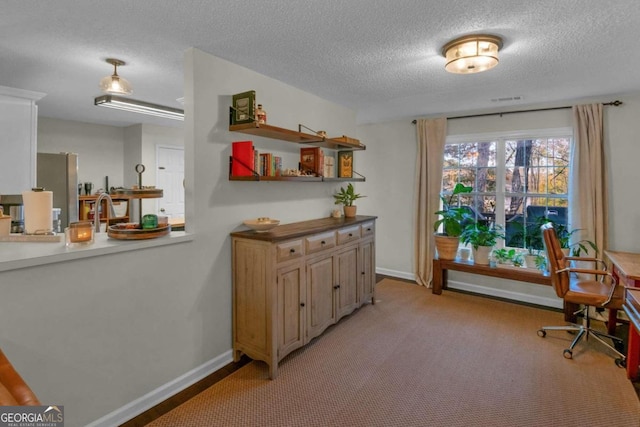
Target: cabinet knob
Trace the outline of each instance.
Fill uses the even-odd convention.
[[[327,243],[324,241],[325,240],[321,241],[321,245],[325,245]]]
[[[305,303],[303,302],[301,302],[300,305],[301,307],[305,307]]]
[[[340,285],[338,284],[334,286],[334,289],[339,289],[340,287]]]
[[[351,233],[349,233],[349,237],[352,237],[354,235]]]
[[[371,228],[367,228],[367,231],[371,231]]]
[[[295,253],[295,249],[293,247],[291,250],[290,248],[290,253],[293,253],[291,254]]]

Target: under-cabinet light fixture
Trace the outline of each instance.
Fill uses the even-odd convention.
[[[160,117],[183,121],[184,119],[184,111],[179,109],[174,108],[126,98],[112,95],[104,95],[95,98],[94,105],[122,110]]]
[[[476,73],[488,70],[496,66],[499,63],[498,52],[502,47],[503,43],[501,38],[497,36],[484,34],[464,36],[453,40],[443,46],[442,53],[446,60],[445,68],[448,72],[460,74],[465,74]]]

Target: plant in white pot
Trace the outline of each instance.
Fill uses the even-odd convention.
[[[439,259],[448,260],[454,260],[457,254],[460,239],[463,229],[463,222],[472,219],[464,208],[452,206],[454,198],[460,194],[469,193],[472,191],[472,187],[467,187],[460,183],[457,183],[447,201],[442,195],[443,209],[434,213],[440,217],[434,223],[434,229],[435,243]],[[442,226],[442,232],[438,232],[441,226]]]
[[[335,200],[335,204],[343,204],[344,213],[345,217],[355,217],[356,213],[357,207],[353,205],[354,201],[360,198],[367,197],[356,193],[352,183],[349,183],[346,189],[343,187],[341,187],[339,192],[333,195]]]
[[[490,226],[482,222],[476,222],[466,226],[461,235],[461,239],[464,244],[472,244],[474,264],[489,265],[489,255],[491,251],[496,244],[499,238],[505,239],[504,234],[499,226]]]

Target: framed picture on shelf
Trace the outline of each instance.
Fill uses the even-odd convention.
[[[337,155],[338,171],[338,178],[353,178],[353,151],[339,151]]]
[[[256,94],[254,90],[250,90],[242,93],[232,95],[232,109],[233,113],[231,117],[231,124],[238,124],[251,123],[255,121],[255,112],[256,106],[255,104]]]

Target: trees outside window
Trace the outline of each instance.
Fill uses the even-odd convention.
[[[531,225],[537,223],[540,216],[545,216],[561,224],[567,224],[568,194],[568,184],[572,135],[571,129],[553,129],[530,132],[516,132],[493,135],[463,136],[449,137],[445,146],[443,170],[442,195],[447,197],[458,182],[473,187],[473,192],[461,195],[454,203],[467,208],[469,213],[482,222],[504,226],[507,247],[525,247],[526,240],[522,230],[531,229]]]

